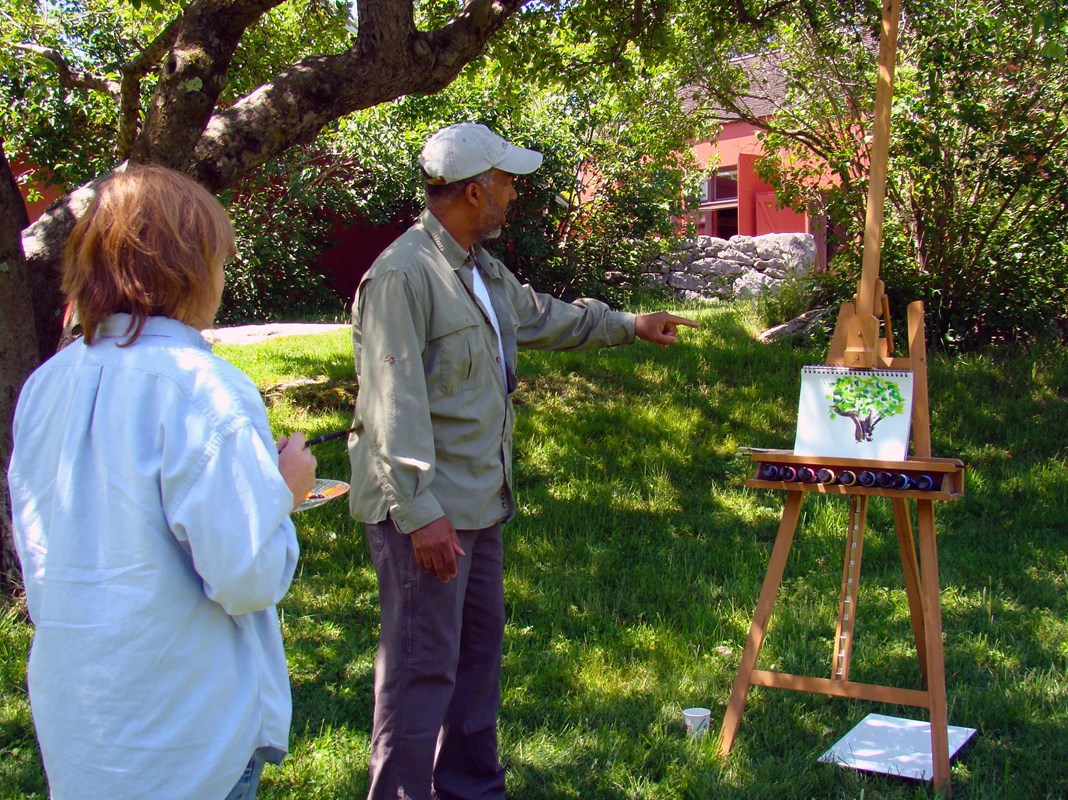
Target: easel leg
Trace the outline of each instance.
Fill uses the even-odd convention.
[[[950,781],[948,743],[948,716],[945,679],[936,534],[933,502],[929,500],[917,500],[917,508],[922,578],[922,594],[924,609],[928,663],[927,677],[930,711],[934,787],[949,794],[951,790]]]
[[[787,559],[799,519],[803,492],[788,492],[783,514],[769,563],[730,698],[727,707],[720,735],[720,754],[726,756],[730,751],[739,727],[750,684],[750,679],[759,657],[777,592],[781,583]]]
[[[837,624],[832,659],[831,680],[848,681],[855,623],[868,500],[868,496],[854,495],[850,499],[842,580]]]
[[[893,498],[892,503],[909,609],[920,672],[925,689],[927,685],[927,654],[925,629],[918,560],[907,501],[902,498]]]

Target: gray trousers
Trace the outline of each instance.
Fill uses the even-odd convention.
[[[389,521],[365,526],[378,581],[381,613],[381,632],[375,670],[375,707],[371,747],[369,800],[505,800],[505,772],[497,757],[497,715],[500,699],[500,669],[504,627],[503,550],[501,524],[477,531],[457,531],[465,556],[457,558],[458,576],[446,583],[424,573],[415,562],[410,539]]]

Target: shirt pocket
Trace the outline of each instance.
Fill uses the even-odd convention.
[[[424,365],[427,385],[433,395],[452,396],[477,387],[476,360],[482,334],[481,322],[471,315],[460,313],[437,316],[432,323],[424,359]]]

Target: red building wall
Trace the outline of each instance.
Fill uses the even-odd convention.
[[[693,145],[694,154],[699,164],[711,177],[716,170],[737,169],[737,231],[739,235],[753,236],[774,233],[810,233],[816,240],[816,265],[823,266],[826,262],[822,220],[779,206],[773,188],[758,176],[755,167],[756,161],[765,154],[757,137],[758,129],[750,123],[734,122],[725,125],[721,135],[715,142],[700,142]],[[734,215],[734,204],[729,202],[703,203],[698,210],[699,234],[720,235],[718,220],[714,216]]]
[[[730,123],[724,126],[723,135],[715,142],[703,142],[694,146],[694,152],[700,165],[710,172],[715,169],[738,168],[738,193],[737,204],[738,234],[751,236],[769,233],[812,232],[810,223],[806,216],[791,209],[778,208],[773,188],[758,176],[755,167],[756,162],[763,154],[755,126],[747,123]],[[703,211],[706,233],[711,233],[710,210]]]
[[[396,221],[380,227],[357,221],[345,225],[337,224],[335,244],[323,252],[320,259],[320,269],[340,298],[353,299],[359,281],[379,255],[412,224],[407,221]]]
[[[17,157],[13,157],[10,162],[11,169],[16,178],[23,201],[26,205],[30,222],[35,222],[51,204],[63,196],[64,192],[56,187],[47,185],[47,175],[39,168],[32,164],[28,164]],[[28,198],[33,189],[41,198],[29,203]]]

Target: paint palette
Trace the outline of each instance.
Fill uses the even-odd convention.
[[[310,509],[328,502],[347,493],[350,487],[348,483],[339,480],[323,479],[316,479],[315,484],[304,500],[293,511],[298,512]]]

